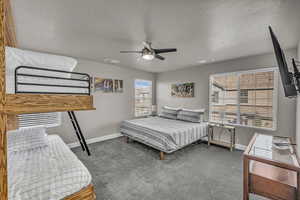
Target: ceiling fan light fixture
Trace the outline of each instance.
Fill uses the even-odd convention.
[[[149,61],[155,59],[155,58],[161,60],[165,60],[165,57],[164,57],[159,54],[174,52],[178,51],[177,50],[176,48],[169,48],[159,49],[155,49],[151,47],[151,43],[149,42],[144,42],[144,48],[140,51],[120,51],[120,53],[136,53],[141,54],[141,58]]]
[[[143,54],[142,57],[143,59],[148,60],[153,60],[155,56],[152,54]]]

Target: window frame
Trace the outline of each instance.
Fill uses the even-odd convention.
[[[241,125],[240,122],[240,82],[238,77],[237,86],[238,90],[239,91],[237,95],[237,122],[236,124],[232,123],[228,123],[226,122],[222,124],[227,125],[232,125],[238,127],[250,128],[255,129],[272,131],[276,131],[278,126],[278,121],[277,116],[278,112],[278,81],[279,83],[278,69],[275,67],[269,67],[267,68],[262,68],[258,69],[241,71],[230,72],[211,74],[209,77],[209,122],[217,123],[219,122],[214,121],[211,119],[212,115],[212,103],[211,105],[212,99],[212,79],[213,77],[229,75],[236,75],[239,77],[240,75],[250,73],[266,72],[270,72],[270,71],[274,72],[274,85],[273,96],[272,101],[273,99],[272,111],[273,127],[271,128],[258,127],[246,125]]]
[[[151,84],[151,108],[149,109],[152,109],[153,101],[153,82],[155,81],[146,79],[142,79],[136,78],[138,79],[134,79],[134,117],[136,118],[140,118],[144,117],[151,116],[152,112],[151,110],[150,114],[141,115],[137,116],[136,113],[136,89],[135,84],[136,86],[136,81],[141,81],[150,82]]]

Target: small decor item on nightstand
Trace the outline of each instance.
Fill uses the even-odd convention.
[[[210,144],[215,144],[217,145],[226,147],[230,149],[230,151],[234,151],[233,150],[235,146],[235,132],[236,134],[235,127],[233,126],[216,123],[209,123],[208,130],[208,144],[210,147]],[[217,128],[215,127],[221,128],[221,131],[223,131],[219,134],[226,133],[224,132],[230,133],[230,141],[228,142],[226,142],[214,139],[214,128]]]

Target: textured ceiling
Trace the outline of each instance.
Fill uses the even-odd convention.
[[[153,72],[160,72],[198,65],[197,61],[204,60],[214,62],[246,56],[264,53],[273,51],[269,37],[267,26],[271,24],[284,48],[291,48],[296,46],[300,37],[300,0],[105,0],[11,0],[16,23],[18,45],[23,48],[89,59],[101,62],[106,58],[116,59],[120,61],[119,66],[136,68]],[[175,47],[179,49],[177,53],[164,54],[166,61],[157,60],[149,61],[138,59],[139,55],[131,54],[120,54],[119,50],[137,50],[141,48],[144,40],[152,41],[154,48],[164,48]]]

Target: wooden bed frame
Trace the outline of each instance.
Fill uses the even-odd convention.
[[[96,196],[94,191],[94,187],[91,183],[90,185],[85,188],[84,188],[78,192],[71,195],[63,199],[66,200],[95,200],[96,198]]]
[[[160,150],[159,155],[160,160],[165,160],[165,152],[161,151]],[[135,140],[127,136],[124,136],[124,139],[126,143],[128,143],[132,140],[133,141]]]
[[[62,112],[80,110],[94,110],[93,103],[93,96],[73,95],[58,95],[36,94],[7,94],[6,91],[5,68],[5,46],[17,47],[17,42],[15,29],[11,7],[9,0],[0,0],[0,54],[0,178],[0,200],[8,200],[7,168],[7,130],[17,129],[18,123],[16,116],[18,114],[38,113],[47,112]],[[89,185],[89,186],[76,193],[65,198],[65,200],[92,200],[96,199],[93,185]]]

